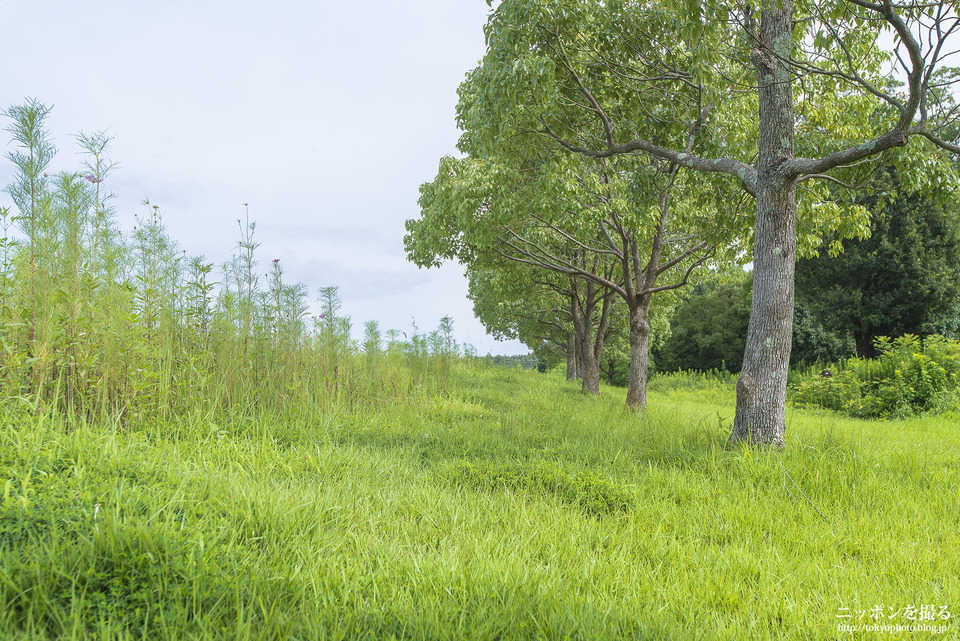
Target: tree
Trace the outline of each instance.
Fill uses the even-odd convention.
[[[584,278],[617,294],[626,303],[630,350],[626,404],[633,409],[645,409],[651,329],[651,308],[655,295],[673,291],[685,286],[691,273],[714,255],[725,226],[715,222],[708,225],[702,221],[695,227],[687,216],[688,227],[680,234],[673,226],[675,215],[673,203],[680,166],[670,162],[652,174],[663,173],[664,184],[656,185],[656,181],[648,181],[640,191],[654,194],[653,203],[645,203],[643,197],[631,200],[633,211],[622,215],[614,205],[613,191],[600,195],[599,232],[580,240],[556,224],[537,219],[546,227],[572,243],[577,250],[595,256],[594,261],[569,261],[551,252],[540,243],[532,242],[515,232],[498,240],[511,249],[510,258],[545,269]],[[604,171],[601,185],[610,186],[623,176],[612,178]],[[692,146],[698,127],[693,127],[688,137],[687,146]],[[668,281],[663,277],[675,267],[680,274]],[[714,215],[710,218],[722,220],[722,216]]]
[[[473,158],[442,158],[436,180],[421,186],[421,219],[407,221],[405,243],[409,259],[421,266],[440,266],[441,260],[455,258],[468,266],[468,272],[500,270],[511,275],[499,280],[498,288],[511,287],[516,301],[536,288],[545,288],[565,299],[576,342],[575,349],[581,362],[580,371],[585,392],[599,393],[599,361],[614,295],[598,278],[608,282],[616,268],[610,259],[575,241],[582,231],[570,226],[560,229],[550,224],[557,209],[565,211],[571,201],[569,194],[580,190],[581,185],[538,163],[521,170],[492,161]],[[537,267],[558,274],[557,278],[516,276],[521,265]],[[550,262],[537,260],[540,253],[550,257]],[[521,283],[526,284],[519,293],[515,287]]]
[[[740,372],[748,328],[752,294],[753,274],[736,268],[730,271],[718,273],[696,285],[679,305],[670,321],[671,331],[669,337],[656,352],[659,369],[666,371],[687,370]],[[833,361],[851,355],[850,340],[843,334],[826,330],[799,301],[794,313],[791,364],[799,365]]]
[[[644,164],[631,159],[597,162],[566,158],[529,148],[511,149],[508,145],[472,150],[464,143],[462,150],[473,154],[465,159],[443,158],[436,180],[422,187],[422,219],[408,222],[407,248],[410,259],[422,265],[436,264],[438,256],[455,257],[469,265],[495,254],[507,260],[566,276],[571,282],[568,292],[581,286],[586,290],[583,300],[572,299],[571,317],[580,346],[585,389],[599,391],[599,343],[591,350],[582,345],[592,340],[590,323],[581,319],[590,315],[592,302],[599,295],[605,311],[613,294],[627,303],[630,343],[627,406],[645,408],[650,334],[650,309],[655,295],[683,287],[694,269],[715,255],[717,244],[733,224],[735,207],[691,207],[687,201],[674,203],[678,194],[700,196],[701,206],[706,199],[696,186],[683,183],[678,163]],[[696,125],[687,134],[687,145],[691,147],[700,128]],[[479,90],[467,83],[460,91],[468,94]],[[669,279],[663,275],[673,270],[678,274]],[[601,326],[607,313],[600,313]]]
[[[830,363],[853,356],[855,352],[854,341],[849,333],[826,327],[810,310],[802,300],[798,300],[795,306],[791,359],[791,365],[796,368],[816,364]]]
[[[558,360],[566,360],[566,380],[575,381],[582,378],[577,340],[572,327],[570,312],[570,299],[562,297],[547,279],[537,280],[532,271],[516,265],[511,269],[505,264],[503,269],[468,269],[468,296],[473,302],[475,315],[491,335],[500,340],[517,339],[527,345],[543,363],[552,363]]]
[[[744,350],[750,307],[752,277],[741,270],[716,275],[696,285],[683,302],[678,305],[670,322],[671,332],[661,349],[657,350],[657,357],[660,368],[665,371],[686,370],[706,371],[715,369],[735,372],[739,371]]]
[[[794,310],[794,272],[799,241],[835,224],[844,237],[863,223],[862,209],[850,208],[851,216],[840,216],[839,207],[816,207],[826,194],[825,183],[843,182],[845,168],[919,139],[919,145],[960,152],[955,142],[945,139],[956,116],[947,94],[956,74],[942,67],[949,39],[960,26],[954,2],[839,0],[760,0],[759,5],[731,1],[714,3],[622,1],[589,4],[578,0],[504,0],[493,13],[486,28],[488,50],[480,66],[468,78],[469,85],[482,87],[460,109],[461,126],[483,144],[495,144],[524,133],[542,136],[571,153],[598,159],[642,153],[711,176],[727,176],[755,197],[753,300],[731,441],[781,448],[784,440],[786,388]],[[683,147],[682,133],[699,121],[717,134],[689,151]],[[877,40],[882,31],[893,35],[896,55],[883,55]],[[896,70],[906,84],[892,81]],[[799,185],[808,193],[798,201]],[[592,126],[583,126],[585,113]]]
[[[956,217],[956,200],[920,192],[906,193],[901,190],[892,198],[867,197],[864,203],[874,211],[869,239],[842,241],[842,253],[830,252],[830,243],[823,244],[816,257],[799,261],[797,268],[797,296],[820,322],[836,331],[852,334],[859,357],[875,357],[874,341],[879,336],[897,337],[906,334],[920,335],[946,334],[956,330],[955,317],[960,300],[960,224]],[[897,184],[895,172],[888,178]]]
[[[540,355],[545,356],[544,350],[561,352],[567,360],[567,380],[581,380],[584,392],[599,394],[600,364],[614,306],[611,293],[587,280],[553,272],[533,270],[514,261],[499,256],[483,268],[477,262],[467,270],[469,281],[469,296],[474,303],[474,312],[491,334],[500,339],[519,339]]]

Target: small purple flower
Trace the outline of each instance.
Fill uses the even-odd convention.
[[[46,171],[43,175],[46,179],[48,176],[48,172],[47,174]]]
[[[93,174],[87,174],[83,176],[86,180],[87,180],[92,183],[98,183],[102,180]]]
[[[279,263],[280,259],[276,258],[271,261],[275,264]]]
[[[321,319],[325,319],[326,317],[326,315],[325,314],[321,314],[320,317]]]

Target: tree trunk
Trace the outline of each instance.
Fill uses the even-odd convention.
[[[578,362],[576,344],[576,334],[572,332],[568,336],[567,346],[565,351],[566,353],[567,366],[566,371],[566,381],[576,381],[579,377]]]
[[[585,316],[581,333],[580,347],[581,351],[581,358],[582,390],[588,393],[599,394],[599,383],[600,377],[598,360],[594,349],[595,347],[593,336],[592,314]]]
[[[646,392],[648,378],[650,326],[648,317],[651,300],[651,295],[645,295],[638,304],[631,306],[629,323],[630,333],[630,362],[628,376],[628,386],[626,403],[628,408],[632,410],[645,410],[647,402]]]
[[[763,0],[759,38],[763,43],[754,47],[751,58],[757,71],[759,90],[759,118],[757,200],[755,235],[753,296],[743,366],[737,387],[736,415],[730,440],[756,446],[782,448],[785,428],[786,387],[791,347],[794,306],[794,276],[796,256],[796,180],[783,172],[783,165],[793,158],[794,116],[790,70],[785,69],[781,59],[791,56],[793,0]]]
[[[865,334],[855,332],[853,333],[856,348],[857,356],[864,359],[873,358],[876,354],[873,343],[873,337]]]
[[[572,338],[574,353],[575,380],[581,380],[583,375],[582,368],[582,359],[580,353],[580,345],[575,332]]]
[[[598,378],[599,376],[599,365],[602,361],[603,348],[609,327],[609,323],[613,308],[616,302],[614,291],[609,291],[602,297],[602,302],[601,313],[594,344],[594,355],[598,365]]]
[[[592,299],[592,284],[588,282],[586,299],[582,305],[579,299],[576,278],[571,278],[572,289],[571,302],[571,314],[576,336],[576,346],[579,353],[579,365],[583,391],[599,395],[599,368],[594,349],[593,330],[593,319],[595,308],[595,303]]]

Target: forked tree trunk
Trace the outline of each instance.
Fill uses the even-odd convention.
[[[649,339],[650,335],[649,310],[652,296],[646,295],[630,311],[629,325],[630,331],[630,362],[628,376],[628,385],[626,403],[628,408],[635,410],[645,410],[647,403],[647,390],[649,359]]]
[[[785,429],[786,388],[791,347],[794,306],[794,276],[796,256],[796,181],[783,171],[784,165],[794,157],[794,114],[790,71],[785,68],[782,59],[790,57],[792,45],[793,0],[763,0],[760,29],[761,45],[755,45],[751,58],[756,69],[759,88],[759,118],[757,200],[755,235],[753,296],[743,366],[737,387],[736,415],[730,440],[756,446],[782,448]]]

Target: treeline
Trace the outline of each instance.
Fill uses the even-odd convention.
[[[876,179],[887,183],[890,196],[878,205],[876,196],[867,195],[861,202],[871,210],[869,229],[863,238],[826,237],[810,256],[797,261],[797,296],[792,333],[791,367],[801,370],[818,365],[839,370],[839,360],[877,357],[877,339],[908,336],[957,338],[960,325],[960,226],[955,199],[949,194],[912,192],[899,186],[890,168]],[[584,299],[589,292],[584,281],[570,279],[567,305],[554,298],[554,308],[544,309],[549,298],[530,295],[536,290],[515,271],[508,280],[491,270],[470,273],[470,290],[479,317],[496,336],[522,339],[532,348],[540,368],[564,367],[570,380],[583,380],[583,343],[572,320],[574,303],[591,322],[597,376],[611,385],[626,386],[630,360],[629,334],[621,305],[599,298],[599,308]],[[701,270],[694,275],[695,282],[662,303],[651,316],[651,373],[687,371],[739,373],[745,348],[753,285],[753,273],[735,264],[725,269]],[[602,296],[603,289],[593,291],[593,296]],[[582,311],[600,309],[589,316]]]
[[[946,411],[960,406],[960,372],[958,368],[960,311],[960,227],[955,200],[944,195],[900,192],[882,207],[873,209],[869,237],[842,240],[842,252],[830,252],[832,239],[825,240],[813,255],[798,262],[791,359],[791,399],[798,405],[820,407],[859,417],[873,418]],[[753,272],[736,267],[705,274],[681,296],[654,344],[651,366],[657,373],[698,372],[713,375],[739,373],[747,335],[753,284]],[[627,355],[616,350],[623,338],[613,327],[606,341],[605,369],[610,384],[624,385]],[[547,361],[559,366],[558,355],[547,352]]]
[[[530,370],[539,368],[541,364],[536,355],[532,353],[522,355],[497,355],[487,354],[482,360],[486,363],[501,367],[526,369]]]
[[[0,209],[2,268],[0,283],[0,393],[40,411],[52,410],[90,418],[111,418],[122,422],[269,410],[290,412],[317,404],[402,401],[424,380],[442,381],[449,364],[462,350],[453,336],[453,320],[447,316],[433,332],[382,330],[376,320],[365,323],[362,342],[351,339],[351,319],[342,314],[338,287],[328,286],[319,290],[320,314],[310,314],[310,293],[306,284],[288,282],[278,258],[261,271],[254,222],[238,219],[239,237],[233,258],[217,267],[202,256],[189,256],[167,232],[159,206],[146,201],[131,233],[121,233],[108,184],[115,166],[109,158],[109,137],[102,133],[76,136],[84,158],[78,170],[52,173],[49,168],[56,151],[43,124],[51,109],[34,100],[6,109],[14,149],[7,156],[16,168],[15,181],[6,189],[15,207]]]
[[[890,401],[861,401],[860,392],[881,379],[873,374],[863,377],[864,385],[850,386],[852,373],[870,369],[854,363],[879,357],[890,371],[887,397],[892,396],[894,371],[889,364],[908,352],[919,356],[945,353],[951,343],[933,342],[944,347],[928,353],[923,347],[926,338],[957,339],[960,322],[960,221],[952,197],[894,190],[896,197],[873,209],[868,237],[841,240],[842,252],[831,252],[832,237],[824,241],[814,254],[797,262],[797,299],[794,314],[791,367],[798,371],[842,373],[840,379],[812,380],[797,397],[807,406],[822,398],[824,406],[866,416],[943,407],[943,389],[952,389],[949,375],[943,378],[928,404],[915,399],[901,405]],[[656,328],[650,368],[657,373],[685,371],[739,373],[742,362],[751,306],[753,274],[736,265],[726,270],[701,273],[696,283],[684,291],[662,325]],[[624,347],[624,331],[613,326],[605,339],[602,369],[609,384],[625,385],[629,353]],[[562,366],[562,352],[540,344],[541,359],[551,366]],[[930,390],[937,386],[931,383],[913,388]],[[951,373],[952,363],[947,358],[942,365]],[[939,374],[929,374],[925,379],[940,381]],[[900,348],[890,351],[891,338]],[[845,379],[848,383],[843,391],[839,387]],[[898,368],[907,373],[911,366]]]

